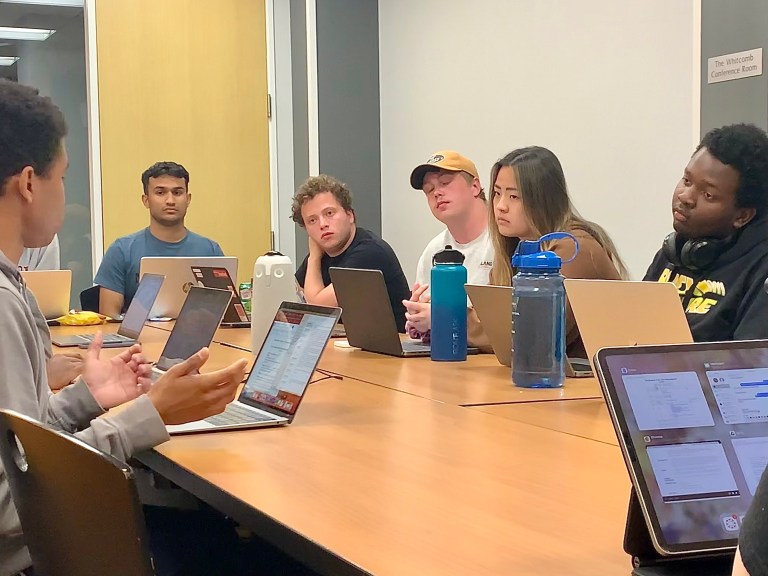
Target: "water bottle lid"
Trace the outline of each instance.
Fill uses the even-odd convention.
[[[262,255],[265,256],[284,256],[283,254],[278,251],[272,249]]]
[[[539,270],[559,271],[562,265],[562,260],[558,255],[550,251],[543,251],[531,254],[523,255],[515,255],[513,258],[513,266],[522,270],[528,270],[532,269]]]
[[[575,250],[573,255],[567,262],[573,260],[578,252],[578,240],[570,234],[565,232],[555,232],[542,236],[539,240],[531,241],[526,240],[520,241],[514,254],[511,259],[512,268],[523,269],[558,271],[562,265],[562,260],[556,253],[549,251],[542,251],[541,246],[542,242],[566,238],[573,240],[575,244]]]
[[[447,264],[462,265],[465,259],[463,253],[455,249],[453,249],[451,245],[446,245],[444,249],[436,253],[433,257],[432,262],[433,266],[440,264]]]

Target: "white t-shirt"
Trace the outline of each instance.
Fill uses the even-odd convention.
[[[467,283],[487,285],[489,281],[489,276],[493,263],[494,251],[487,229],[474,240],[466,244],[459,244],[446,228],[428,243],[419,260],[416,277],[416,281],[421,285],[430,283],[433,255],[449,245],[461,252],[465,257],[464,266],[467,270]]]
[[[56,235],[52,241],[48,246],[40,248],[25,248],[21,256],[18,266],[20,270],[60,270],[60,252],[58,236]]]

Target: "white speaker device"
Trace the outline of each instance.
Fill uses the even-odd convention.
[[[253,272],[252,289],[251,323],[252,349],[254,355],[258,352],[274,319],[276,313],[283,301],[295,302],[299,300],[297,295],[293,264],[290,258],[275,251],[270,251],[258,258],[255,263]]]

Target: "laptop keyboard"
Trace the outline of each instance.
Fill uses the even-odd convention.
[[[407,352],[419,352],[424,351],[429,352],[431,348],[429,344],[425,344],[420,342],[415,342],[403,341],[402,346],[403,350]]]
[[[272,421],[276,419],[273,415],[263,414],[236,404],[229,404],[223,413],[205,419],[204,421],[217,426],[220,426]]]
[[[104,333],[103,336],[103,342],[124,342],[128,340],[126,338],[117,334],[109,333]],[[81,334],[77,336],[88,342],[92,342],[95,337],[95,334]]]

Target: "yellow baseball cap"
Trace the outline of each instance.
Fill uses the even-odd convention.
[[[424,163],[416,167],[412,172],[410,178],[411,187],[421,191],[424,177],[429,171],[443,170],[454,172],[464,171],[476,178],[479,178],[476,166],[471,160],[452,150],[443,150],[435,153]]]

